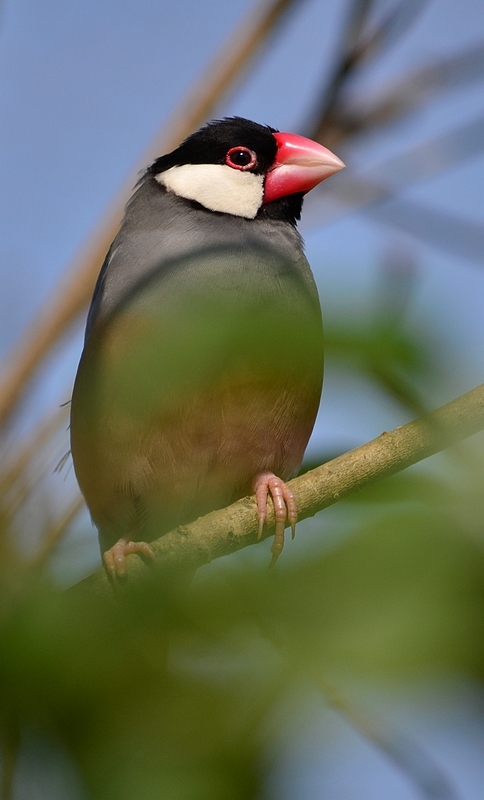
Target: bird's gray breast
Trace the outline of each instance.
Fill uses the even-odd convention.
[[[297,232],[291,225],[272,220],[248,220],[208,211],[164,191],[153,181],[142,185],[128,205],[124,223],[110,250],[97,284],[88,319],[88,335],[94,325],[128,309],[141,308],[156,313],[198,294],[200,301],[233,300],[241,307],[261,299],[284,302],[284,297],[291,298],[293,314],[297,312],[298,298],[316,309],[318,305],[316,288]]]
[[[205,393],[231,376],[232,383],[257,386],[266,381],[276,395],[297,384],[318,403],[322,377],[322,337],[320,309],[316,288],[297,233],[289,224],[266,220],[247,220],[207,211],[163,191],[157,186],[141,186],[127,209],[126,218],[101,275],[91,308],[87,341],[97,375],[89,383],[98,385],[103,418],[109,408],[123,408],[123,413],[139,421],[172,414],[170,409],[190,405],[192,396]]]

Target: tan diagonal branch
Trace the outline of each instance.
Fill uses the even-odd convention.
[[[291,481],[291,485],[297,500],[300,521],[310,516],[369,485],[398,472],[484,429],[484,383],[480,386],[423,417],[381,435],[375,439]],[[254,498],[246,497],[226,508],[212,513],[187,526],[180,527],[152,543],[155,554],[154,564],[164,571],[182,565],[195,569],[219,557],[232,553],[257,541],[257,519]],[[111,593],[111,586],[104,572],[99,571],[75,586],[75,590]],[[144,564],[138,556],[129,556],[128,583],[142,580],[153,568]],[[270,512],[264,538],[271,535],[274,518]]]
[[[163,127],[142,157],[138,165],[83,249],[7,358],[0,381],[0,426],[4,424],[14,410],[29,381],[52,348],[68,330],[89,300],[104,257],[118,229],[125,203],[137,178],[138,171],[160,154],[171,149],[198,127],[213,113],[217,105],[235,85],[238,77],[262,48],[285,14],[304,0],[266,0],[250,9],[249,13],[227,40],[213,61],[201,75],[180,105],[167,128]]]

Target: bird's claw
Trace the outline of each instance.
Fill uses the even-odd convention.
[[[133,553],[137,553],[151,559],[155,556],[152,548],[148,543],[141,541],[135,541],[122,537],[113,546],[103,553],[103,560],[105,568],[109,576],[113,579],[126,577],[127,571],[127,556]]]
[[[264,472],[256,475],[252,482],[252,488],[255,493],[259,521],[258,538],[261,538],[267,515],[267,498],[270,493],[273,502],[275,518],[275,534],[271,549],[272,553],[271,568],[275,564],[284,547],[284,531],[287,519],[291,527],[292,539],[294,539],[297,519],[297,507],[294,494],[287,484],[271,472]]]

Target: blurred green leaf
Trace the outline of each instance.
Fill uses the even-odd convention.
[[[296,563],[288,557],[277,570],[250,569],[231,559],[203,569],[187,591],[150,582],[136,590],[118,591],[115,603],[100,603],[99,597],[64,594],[32,580],[19,591],[3,589],[0,631],[0,714],[5,726],[13,714],[26,726],[36,725],[56,735],[76,764],[82,779],[96,798],[169,797],[256,798],[264,778],[264,754],[270,746],[267,721],[285,695],[310,681],[341,680],[342,676],[390,681],[457,672],[482,678],[484,663],[483,625],[484,581],[483,551],[469,536],[469,521],[478,524],[476,503],[472,515],[460,513],[468,503],[465,490],[448,493],[445,480],[432,475],[408,474],[382,483],[379,491],[363,499],[358,532],[330,551]]]

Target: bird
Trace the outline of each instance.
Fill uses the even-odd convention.
[[[276,521],[272,550],[274,562],[283,548],[286,523],[295,531],[297,505],[287,481],[297,474],[316,418],[322,389],[323,371],[322,317],[318,293],[297,227],[305,193],[346,165],[332,152],[312,140],[237,116],[208,122],[169,153],[157,158],[142,174],[126,206],[124,218],[103,263],[88,312],[85,339],[72,394],[70,429],[72,456],[77,479],[98,533],[105,569],[112,580],[127,576],[127,557],[133,553],[152,558],[151,542],[173,529],[251,493],[256,496],[260,539],[271,498]]]

